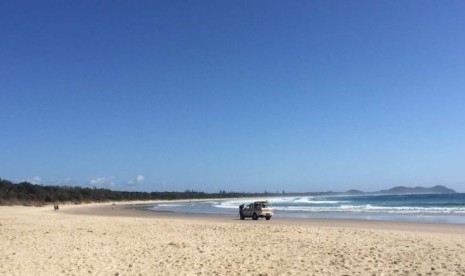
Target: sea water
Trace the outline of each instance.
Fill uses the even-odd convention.
[[[258,200],[267,200],[272,204],[275,218],[329,218],[398,221],[430,222],[437,223],[456,223],[465,224],[465,194],[460,192],[455,194],[431,194],[421,195],[417,194],[407,195],[357,195],[317,196],[289,196],[262,198],[249,198],[182,202],[145,205],[140,207],[148,210],[162,212],[170,212],[190,214],[211,214],[235,216],[238,214],[238,206]]]

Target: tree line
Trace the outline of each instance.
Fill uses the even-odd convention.
[[[140,192],[118,191],[100,188],[61,186],[51,186],[32,184],[28,182],[13,183],[13,182],[0,178],[0,205],[30,205],[38,206],[53,203],[74,203],[76,204],[94,202],[119,201],[142,200],[165,200],[188,199],[230,198],[239,197],[270,196],[270,193],[241,193],[221,191],[218,193],[207,193],[199,191],[189,190],[182,192]]]

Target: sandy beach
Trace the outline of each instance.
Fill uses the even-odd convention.
[[[53,211],[53,206],[37,207],[0,207],[0,275],[7,275],[465,275],[465,225],[402,223],[367,221],[291,219],[279,219],[252,221],[223,216],[191,216],[146,212],[133,209],[119,203],[114,206],[108,203],[73,206],[64,204],[58,212]]]

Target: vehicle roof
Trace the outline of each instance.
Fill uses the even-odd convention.
[[[253,203],[268,203],[268,201],[256,201]]]

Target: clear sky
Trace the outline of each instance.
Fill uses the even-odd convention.
[[[372,191],[397,185],[414,186],[445,185],[465,193],[465,1],[189,1],[95,1],[29,1],[7,0],[0,3],[0,177],[14,181],[28,180],[36,183],[93,186],[124,190],[160,191],[193,189],[207,191],[342,191],[353,188]]]

